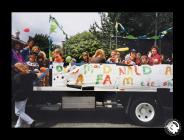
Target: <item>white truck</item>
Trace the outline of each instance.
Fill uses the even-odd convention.
[[[173,65],[167,64],[153,65],[129,66],[118,64],[84,64],[80,66],[66,67],[63,66],[63,63],[53,63],[50,69],[50,76],[51,86],[43,86],[45,87],[35,86],[33,87],[34,95],[30,102],[31,104],[56,103],[61,103],[61,110],[80,110],[85,109],[89,110],[106,109],[119,109],[125,112],[125,115],[129,115],[132,120],[136,123],[143,125],[152,125],[164,115],[168,115],[172,117],[173,111]]]

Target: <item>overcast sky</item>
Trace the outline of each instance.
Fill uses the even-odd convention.
[[[89,30],[90,25],[91,25],[96,21],[100,26],[100,15],[96,12],[48,12],[13,12],[12,15],[12,34],[15,35],[15,33],[18,29],[20,32],[20,39],[24,41],[27,41],[29,36],[34,36],[36,33],[49,34],[49,30],[50,26],[49,21],[49,15],[51,15],[56,18],[56,19],[61,26],[63,26],[64,31],[68,34],[69,37],[78,33]],[[65,39],[65,35],[59,30],[56,31],[58,32],[50,34],[52,39],[53,39],[54,43],[59,44]],[[25,28],[29,28],[31,32],[27,32],[27,33],[23,31]]]

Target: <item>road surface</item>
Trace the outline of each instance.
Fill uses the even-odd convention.
[[[131,122],[128,117],[126,117],[122,111],[118,110],[96,110],[86,111],[82,110],[64,111],[57,111],[41,110],[43,111],[31,109],[27,111],[28,114],[37,121],[37,127],[40,128],[144,128],[146,127],[136,125]],[[17,118],[13,116],[12,127],[16,124],[15,123]],[[28,127],[30,126],[24,125],[22,126],[24,127]]]

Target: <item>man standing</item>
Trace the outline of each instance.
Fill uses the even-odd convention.
[[[153,46],[151,49],[151,56],[149,58],[149,64],[152,65],[157,64],[161,64],[161,57],[158,52],[158,47],[157,46]]]
[[[28,41],[28,46],[24,48],[23,49],[21,53],[21,55],[22,55],[25,62],[29,60],[29,56],[31,53],[32,47],[33,47],[35,43],[33,39],[32,39]]]

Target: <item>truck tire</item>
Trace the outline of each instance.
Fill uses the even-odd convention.
[[[159,112],[155,102],[153,100],[144,98],[140,98],[140,99],[133,100],[133,101],[130,107],[129,112],[130,117],[132,121],[136,124],[146,126],[154,126],[156,124],[159,114],[158,116]]]

